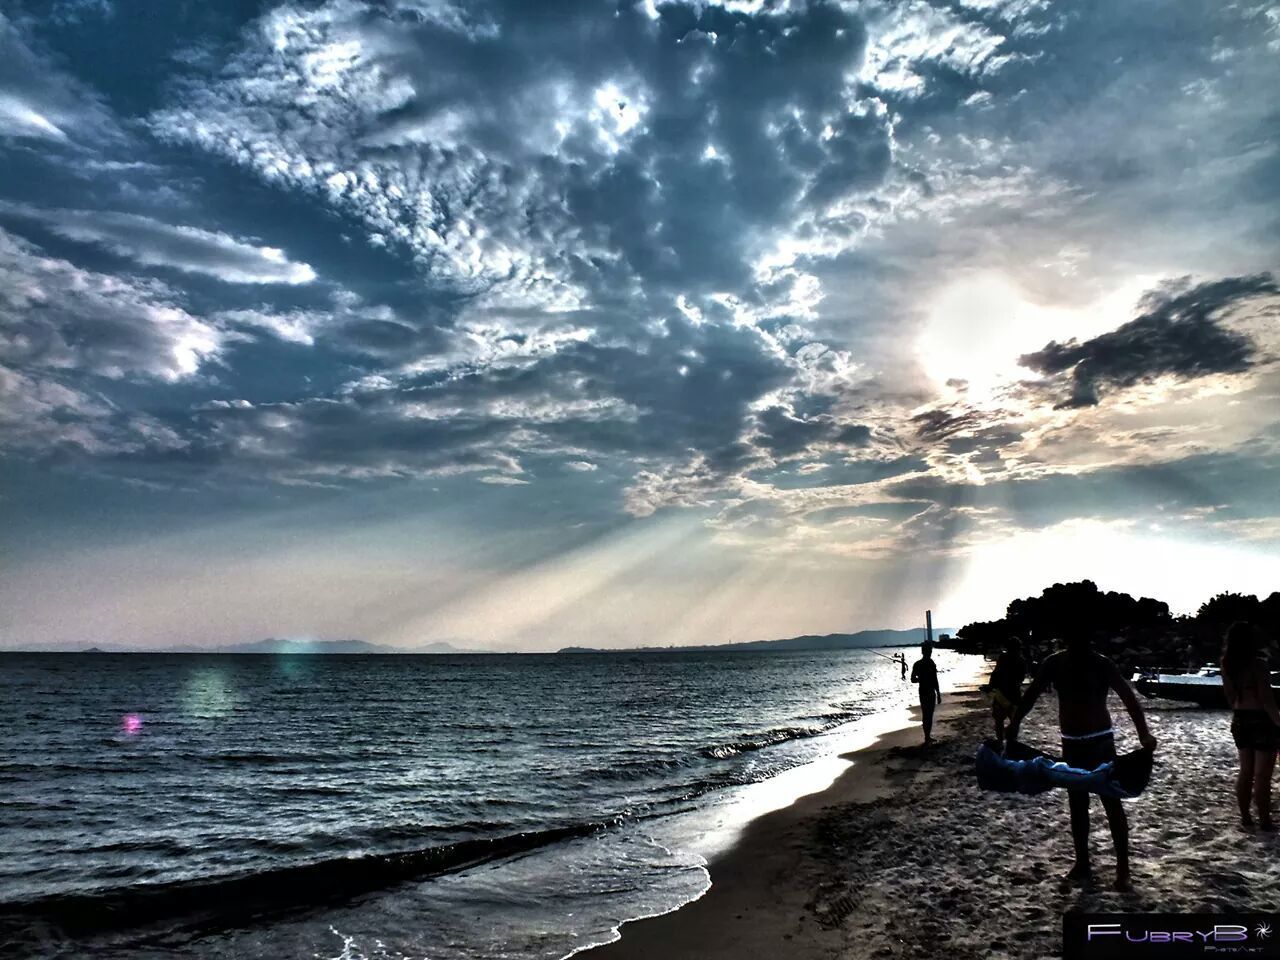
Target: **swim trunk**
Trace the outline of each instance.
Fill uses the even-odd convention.
[[[919,700],[922,713],[925,717],[932,717],[935,711],[937,704],[937,696],[936,691],[932,690],[926,691],[922,686],[919,692]]]
[[[1062,740],[1062,760],[1069,766],[1084,770],[1094,770],[1099,766],[1116,758],[1114,735],[1110,732],[1097,736]]]
[[[1231,732],[1237,748],[1264,751],[1275,751],[1280,745],[1280,731],[1265,711],[1256,709],[1233,710]]]

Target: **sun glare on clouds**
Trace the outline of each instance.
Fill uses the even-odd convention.
[[[1132,319],[1134,306],[1142,292],[1152,285],[1152,277],[1136,277],[1104,296],[1088,303],[1066,306],[1036,302],[1018,284],[996,273],[971,274],[944,288],[928,307],[928,317],[916,346],[918,359],[926,374],[940,385],[963,380],[968,401],[979,405],[998,402],[1002,388],[1034,374],[1018,364],[1018,358],[1055,340],[1084,339],[1115,328]]]

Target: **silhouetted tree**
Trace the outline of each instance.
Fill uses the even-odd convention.
[[[1054,584],[1042,591],[1041,596],[1016,599],[1010,603],[1002,620],[971,624],[959,630],[957,649],[980,651],[993,656],[1013,634],[1027,641],[1032,656],[1044,657],[1072,634],[1085,633],[1093,637],[1101,650],[1128,666],[1171,657],[1167,649],[1175,639],[1175,623],[1165,602],[1145,597],[1136,599],[1130,595],[1113,591],[1103,592],[1090,579],[1076,582]],[[1185,643],[1178,643],[1177,660],[1183,659]]]
[[[1213,597],[1201,605],[1196,614],[1197,623],[1201,629],[1222,634],[1233,622],[1242,621],[1261,625],[1262,604],[1256,596],[1225,592]]]

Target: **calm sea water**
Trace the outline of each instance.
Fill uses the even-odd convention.
[[[0,655],[0,942],[41,955],[149,957],[512,958],[551,960],[611,938],[622,920],[668,911],[706,891],[706,836],[739,815],[750,787],[832,755],[909,702],[913,691],[891,663],[868,651],[838,653],[685,653],[629,655],[430,656]],[[944,672],[961,661],[943,653]]]

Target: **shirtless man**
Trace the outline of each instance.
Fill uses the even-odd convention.
[[[919,700],[921,708],[925,745],[934,743],[931,734],[935,707],[942,702],[936,664],[931,655],[933,647],[932,642],[926,641],[921,646],[922,657],[913,666],[911,674],[911,682],[918,684]]]
[[[1114,689],[1128,711],[1144,749],[1154,750],[1156,745],[1135,692],[1111,660],[1093,651],[1088,634],[1079,630],[1068,640],[1066,649],[1047,658],[1013,714],[1007,734],[1008,743],[1016,742],[1021,722],[1051,683],[1058,694],[1063,760],[1071,766],[1090,770],[1116,757],[1111,717],[1107,708],[1107,695]],[[1068,798],[1075,863],[1065,878],[1071,882],[1086,882],[1092,878],[1089,848],[1089,792],[1068,789]],[[1100,798],[1109,823],[1116,854],[1116,890],[1131,890],[1127,816],[1119,798]]]

